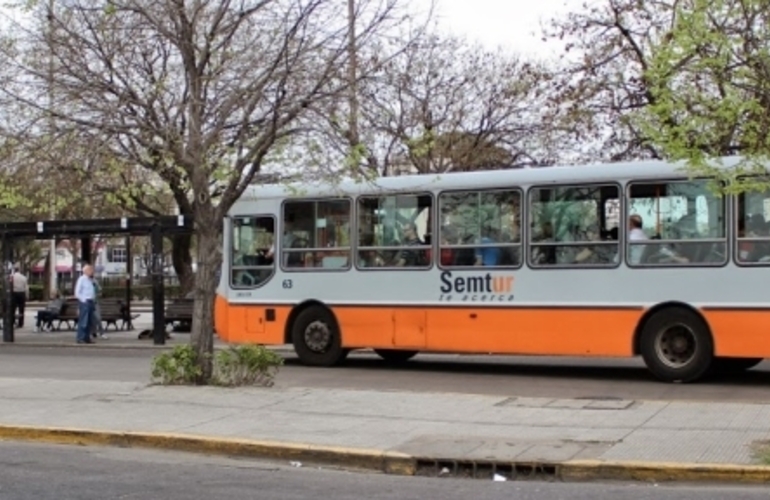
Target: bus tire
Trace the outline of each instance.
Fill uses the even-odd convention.
[[[389,349],[374,349],[374,352],[385,361],[392,364],[402,364],[408,361],[418,354],[418,351]]]
[[[303,364],[311,366],[323,366],[327,367],[337,365],[347,357],[348,350],[342,348],[341,333],[334,315],[327,308],[320,306],[311,306],[300,312],[292,326],[292,342],[296,353]]]
[[[737,358],[720,357],[715,358],[712,370],[716,375],[725,374],[737,374],[748,370],[756,366],[764,360],[763,358]]]
[[[708,326],[700,316],[691,310],[679,307],[673,307],[661,310],[653,314],[645,324],[641,334],[640,345],[641,353],[647,367],[658,379],[668,382],[693,382],[704,376],[711,367],[714,359],[713,350],[713,340]]]

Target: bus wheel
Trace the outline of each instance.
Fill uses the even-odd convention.
[[[657,378],[669,382],[693,382],[702,377],[711,367],[713,359],[713,341],[708,327],[701,317],[689,310],[682,308],[668,308],[655,313],[646,323],[641,333],[640,346],[641,353],[648,368]]]
[[[386,362],[394,364],[398,364],[405,363],[416,355],[418,351],[403,350],[385,349],[374,349],[374,352],[382,358]]]
[[[715,359],[712,371],[717,374],[733,374],[742,372],[750,369],[756,366],[763,361],[763,358],[734,358],[720,357]]]
[[[302,311],[296,318],[292,327],[292,340],[296,353],[303,364],[314,366],[333,366],[344,360],[348,354],[348,350],[342,348],[340,332],[334,317],[328,309],[318,306],[312,306]]]

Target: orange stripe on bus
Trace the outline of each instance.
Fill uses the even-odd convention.
[[[645,312],[641,309],[585,308],[485,308],[336,306],[332,308],[342,330],[343,346],[351,348],[397,348],[447,352],[582,356],[628,357],[633,355],[633,339],[636,328]],[[285,326],[293,306],[229,305],[223,297],[217,297],[216,306],[217,333],[223,341],[234,343],[284,344]],[[749,357],[770,357],[770,311],[719,310],[703,312],[713,331],[716,356]],[[276,321],[266,322],[266,309],[273,309]]]

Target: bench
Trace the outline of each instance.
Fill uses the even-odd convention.
[[[113,298],[106,298],[99,301],[102,322],[106,324],[104,329],[109,329],[109,325],[113,325],[115,330],[121,329],[130,331],[134,329],[132,321],[140,316],[137,314],[128,314],[128,309],[122,299]],[[119,327],[118,322],[121,323]]]
[[[112,324],[115,330],[133,330],[133,326],[132,321],[139,317],[139,314],[128,314],[128,310],[121,299],[109,298],[100,300],[101,321],[106,324],[106,330]],[[61,311],[58,317],[52,321],[57,323],[56,330],[60,332],[63,323],[69,331],[76,328],[79,316],[79,306],[76,298],[67,298]]]
[[[190,298],[185,298],[183,299],[175,299],[167,306],[164,312],[164,319],[167,326],[171,324],[175,332],[187,332],[191,331],[194,300]]]
[[[63,322],[66,325],[68,330],[74,330],[77,324],[79,317],[79,309],[78,300],[75,298],[66,298],[61,311],[57,318],[53,320],[57,322],[56,330],[60,331]]]

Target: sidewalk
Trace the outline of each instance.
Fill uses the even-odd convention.
[[[278,458],[287,460],[372,468],[403,474],[462,474],[490,477],[492,471],[509,478],[524,473],[541,473],[566,479],[720,480],[750,482],[770,482],[770,470],[755,453],[770,436],[770,404],[738,404],[617,400],[512,398],[459,394],[280,388],[280,373],[275,388],[160,387],[139,383],[0,378],[0,438],[41,440],[67,443],[131,445]]]
[[[97,344],[93,346],[80,346],[75,343],[76,330],[67,330],[63,324],[61,331],[43,332],[34,332],[36,317],[34,312],[26,312],[25,317],[25,326],[21,328],[14,328],[14,343],[4,345],[33,345],[40,346],[44,345],[60,347],[71,346],[81,348],[162,348],[162,346],[153,346],[153,339],[138,339],[139,332],[153,328],[153,319],[151,311],[136,310],[139,315],[133,322],[134,329],[130,331],[116,330],[112,327],[105,330],[108,340],[97,340]],[[172,338],[166,341],[166,347],[189,342],[189,333],[181,333],[169,332]]]

